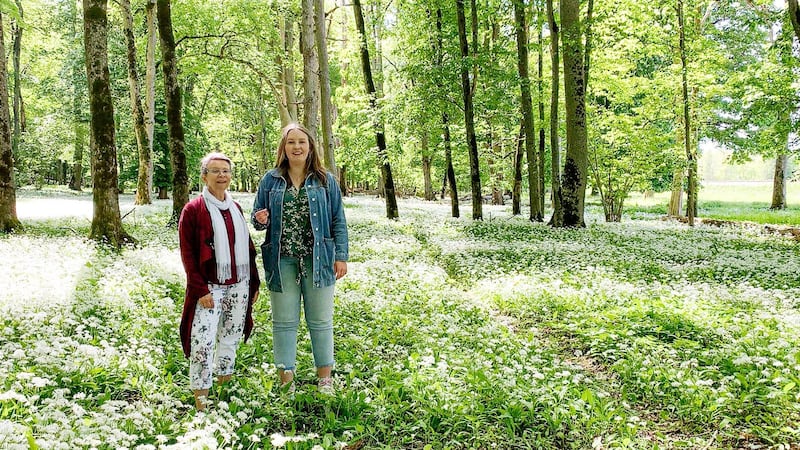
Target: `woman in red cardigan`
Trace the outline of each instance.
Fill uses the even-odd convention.
[[[186,204],[181,214],[178,227],[179,231],[181,256],[187,277],[187,285],[180,330],[184,354],[190,359],[190,387],[193,391],[197,410],[204,410],[214,374],[220,384],[230,380],[235,365],[236,351],[243,336],[246,341],[253,327],[252,306],[258,296],[260,281],[255,261],[256,253],[240,206],[233,201],[228,190],[231,180],[231,160],[223,154],[214,152],[207,155],[201,160],[201,179],[205,185],[200,196]]]

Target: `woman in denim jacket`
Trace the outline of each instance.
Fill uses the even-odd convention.
[[[273,346],[275,363],[278,369],[281,385],[285,390],[294,390],[294,374],[296,362],[297,333],[300,317],[301,299],[311,339],[314,362],[317,370],[319,391],[329,393],[333,391],[331,370],[334,363],[333,348],[333,298],[335,281],[347,274],[348,236],[340,188],[334,177],[323,168],[314,140],[306,129],[297,124],[291,124],[282,129],[282,137],[277,151],[276,166],[261,179],[253,207],[253,224],[257,230],[268,230],[261,248],[266,278],[270,293],[273,327]]]

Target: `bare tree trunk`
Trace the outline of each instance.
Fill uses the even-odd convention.
[[[13,173],[13,154],[12,149],[8,91],[0,88],[0,232],[9,232],[21,226],[16,213],[16,190]],[[7,73],[6,58],[2,57],[0,61],[0,86],[7,87]],[[2,15],[0,12],[0,55],[5,55],[5,47]]]
[[[322,138],[320,141],[324,150],[324,159],[328,170],[336,175],[337,171],[334,149],[333,128],[333,108],[332,104],[327,45],[327,34],[324,7],[324,0],[314,0],[314,4],[316,20],[316,29],[315,33],[316,41],[319,57],[319,80],[320,94]]]
[[[302,0],[302,12],[300,44],[303,57],[304,76],[303,83],[303,124],[319,142],[319,112],[320,108],[319,85],[319,62],[317,49],[314,44],[315,40],[314,33],[315,24],[314,15],[314,0]]]
[[[545,131],[544,94],[543,61],[544,57],[543,31],[544,21],[544,16],[539,5],[537,8],[537,32],[538,54],[538,76],[537,81],[538,97],[539,129],[538,151],[537,158],[539,165],[539,178],[540,208],[544,216],[545,208]]]
[[[135,201],[135,205],[143,205],[152,203],[149,188],[147,183],[151,176],[148,172],[152,162],[148,149],[149,147],[146,127],[140,93],[137,57],[130,0],[118,0],[123,19],[123,29],[127,46],[127,55],[130,97],[134,128],[139,158],[137,189]]]
[[[668,210],[668,216],[678,217],[681,215],[683,192],[683,178],[684,172],[681,167],[673,172],[673,180],[671,186],[671,195]]]
[[[281,91],[281,100],[278,104],[282,127],[298,120],[298,104],[294,85],[295,81],[293,52],[294,46],[294,16],[287,12],[280,21],[281,29],[281,38],[283,46],[282,51],[278,59],[278,65],[280,69]]]
[[[561,199],[561,178],[560,171],[561,163],[560,159],[559,130],[558,118],[559,114],[559,64],[560,60],[559,49],[560,27],[556,24],[553,4],[553,0],[547,0],[547,7],[548,23],[550,31],[551,65],[551,88],[550,121],[551,165],[552,178],[551,183],[553,207],[553,214],[549,224],[556,227],[561,227],[564,223]]]
[[[360,0],[354,0],[354,12],[356,24],[361,38],[361,46],[360,50],[362,66],[365,82],[365,87],[370,100],[370,106],[375,117],[373,125],[375,129],[378,152],[378,160],[381,165],[381,175],[383,183],[383,191],[385,195],[387,218],[392,219],[398,218],[399,216],[394,184],[390,165],[386,149],[386,145],[383,122],[381,118],[376,96],[376,91],[371,70],[367,38],[361,4]]]
[[[25,122],[23,102],[21,91],[20,59],[21,57],[21,45],[23,33],[23,27],[15,20],[12,27],[13,43],[14,90],[13,107],[13,126],[12,149],[15,154],[18,151],[21,135],[25,128]],[[20,0],[14,0],[18,9],[20,20],[24,20],[24,15],[22,5]]]
[[[157,17],[162,57],[162,68],[164,79],[166,106],[170,153],[173,176],[172,182],[173,202],[172,214],[169,225],[176,225],[183,207],[188,203],[189,191],[189,186],[182,119],[181,92],[178,80],[177,61],[175,53],[175,43],[172,25],[170,0],[157,0]]]
[[[681,68],[681,79],[684,122],[684,146],[687,158],[688,179],[687,200],[687,218],[690,226],[694,226],[697,196],[697,167],[696,156],[691,144],[691,129],[690,102],[688,90],[688,71],[686,58],[685,25],[683,4],[683,0],[678,0],[677,11],[679,26],[679,37]]]
[[[518,70],[520,86],[520,99],[525,140],[525,149],[528,162],[528,174],[530,205],[529,220],[540,222],[544,219],[540,201],[538,163],[535,146],[536,147],[533,109],[532,105],[528,61],[529,56],[528,47],[528,29],[524,4],[524,0],[514,0],[515,22],[516,34]]]
[[[446,187],[449,183],[451,203],[451,216],[455,218],[460,217],[460,212],[458,195],[452,158],[452,154],[451,137],[449,123],[449,116],[444,109],[442,115],[442,123],[443,141],[445,149],[445,173],[441,196],[444,200]],[[442,68],[443,64],[443,38],[442,27],[443,25],[441,8],[437,8],[436,15],[436,26],[437,30],[436,43],[436,63],[437,67]],[[444,87],[439,85],[440,89]]]
[[[431,171],[432,159],[429,148],[429,134],[427,130],[422,132],[421,145],[422,165],[424,184],[424,199],[428,201],[434,200],[434,197],[432,185]]]
[[[73,64],[72,81],[73,79],[72,96],[72,112],[74,146],[72,172],[69,187],[72,190],[81,191],[83,184],[83,157],[84,143],[86,136],[86,124],[81,109],[81,103],[82,93],[79,89],[77,81],[80,79],[80,68],[78,64]],[[77,41],[80,36],[78,29],[78,16],[77,7],[75,2],[70,2],[71,37],[73,41]]]
[[[155,116],[155,89],[156,75],[155,50],[157,43],[156,14],[156,0],[147,0],[146,11],[147,44],[146,49],[145,88],[145,115],[144,119],[147,138],[147,152],[149,163],[147,170],[148,177],[146,183],[146,188],[152,201],[154,166],[154,138]]]
[[[562,28],[565,98],[567,150],[562,181],[561,197],[563,212],[563,226],[572,227],[584,227],[584,207],[588,160],[587,153],[587,130],[585,100],[584,58],[579,14],[580,10],[579,0],[560,0],[560,11]]]
[[[470,159],[470,164],[472,195],[472,216],[473,220],[482,220],[482,199],[481,186],[478,151],[474,125],[474,115],[472,99],[473,93],[470,81],[469,69],[472,65],[467,63],[470,55],[468,45],[466,31],[466,21],[464,7],[464,0],[456,0],[458,26],[462,61],[461,72],[462,91],[464,106],[466,137]]]
[[[772,201],[770,209],[777,210],[786,209],[786,189],[787,167],[787,162],[788,158],[786,152],[780,151],[776,158],[773,182],[773,190]]]
[[[524,141],[525,125],[521,121],[520,129],[516,144],[516,149],[514,159],[514,180],[512,194],[512,215],[521,215],[521,196],[522,174],[522,164],[524,152]]]
[[[114,115],[107,60],[107,0],[83,0],[85,53],[91,117],[91,131],[90,146],[92,155],[93,198],[94,210],[90,238],[107,242],[117,248],[131,239],[124,230],[122,226],[118,195],[118,181]]]
[[[788,0],[788,11],[793,28],[796,36],[799,41],[800,39],[800,7],[798,7],[798,0]]]

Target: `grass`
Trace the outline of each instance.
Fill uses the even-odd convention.
[[[86,240],[88,220],[80,215],[83,207],[26,220],[26,233],[0,236],[6,267],[0,279],[0,448],[51,448],[369,448],[704,449],[787,448],[800,445],[800,246],[788,238],[762,234],[759,228],[688,227],[637,212],[620,224],[605,224],[595,207],[590,210],[585,230],[560,230],[509,216],[509,207],[486,205],[484,222],[448,218],[449,205],[401,200],[399,221],[383,220],[384,206],[379,200],[362,197],[345,199],[351,242],[349,274],[337,284],[335,319],[337,395],[317,394],[307,332],[300,332],[298,390],[294,398],[281,394],[276,384],[266,291],[255,307],[256,331],[240,350],[234,382],[212,392],[212,406],[208,414],[195,414],[177,332],[184,283],[174,230],[165,228],[170,202],[139,208],[124,221],[141,245],[115,253]],[[248,210],[253,196],[240,195],[242,205]],[[124,196],[121,209],[132,207]]]

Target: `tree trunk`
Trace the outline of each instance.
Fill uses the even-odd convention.
[[[173,200],[173,207],[170,225],[176,225],[184,205],[188,203],[189,191],[189,184],[185,151],[184,132],[182,121],[181,90],[178,82],[177,63],[175,52],[175,43],[172,25],[170,0],[157,0],[157,17],[162,57],[162,67],[164,82],[170,153],[173,176],[172,182]]]
[[[281,22],[281,38],[283,47],[279,57],[278,66],[280,69],[281,91],[281,100],[278,105],[282,127],[298,120],[298,104],[294,84],[295,83],[293,49],[294,49],[294,16],[290,13],[286,13]]]
[[[424,184],[424,199],[428,201],[434,200],[431,172],[432,158],[429,148],[429,135],[427,130],[422,132],[421,146],[422,160],[422,165]]]
[[[678,0],[677,11],[679,26],[679,46],[680,50],[683,112],[684,126],[684,146],[687,158],[688,185],[687,194],[687,217],[689,226],[694,226],[697,196],[697,184],[696,180],[697,172],[697,164],[694,149],[693,151],[691,140],[691,129],[690,102],[688,90],[688,71],[686,58],[685,25],[683,5],[683,0]]]
[[[470,58],[466,32],[466,23],[464,7],[464,0],[456,0],[459,38],[462,61],[461,68],[462,96],[463,94],[465,120],[466,138],[469,151],[472,194],[472,216],[473,220],[482,220],[482,201],[481,186],[478,151],[474,125],[474,115],[472,99],[473,95],[470,81],[469,68],[473,66],[469,61]]]
[[[115,143],[115,125],[107,56],[107,0],[83,0],[85,53],[91,117],[90,147],[92,155],[93,201],[94,210],[91,227],[90,238],[100,241],[104,241],[119,248],[124,242],[132,240],[123,229],[119,207],[118,188],[117,157]]]
[[[12,149],[8,91],[0,88],[0,232],[7,232],[21,227],[16,212],[16,191],[13,172],[13,154]],[[0,86],[7,86],[7,73],[6,58],[2,57],[0,61]],[[4,33],[2,20],[3,18],[0,13],[0,55],[5,55]]]
[[[376,134],[378,160],[381,165],[381,174],[386,202],[386,210],[387,218],[394,219],[399,217],[397,202],[391,168],[387,153],[383,122],[380,113],[370,63],[367,38],[361,4],[360,0],[354,0],[354,12],[357,28],[361,38],[360,53],[366,89],[374,118],[373,126]]]
[[[544,56],[543,35],[544,17],[540,7],[537,7],[537,22],[538,64],[538,72],[537,83],[538,97],[539,129],[538,151],[537,158],[539,165],[539,179],[540,209],[544,216],[545,208],[545,127],[544,96],[543,62]]]
[[[147,36],[145,82],[145,126],[147,138],[147,153],[149,160],[149,165],[147,169],[148,177],[146,183],[146,187],[149,193],[148,195],[152,198],[153,187],[154,165],[154,138],[155,116],[155,89],[156,75],[155,50],[157,43],[156,14],[156,0],[147,0],[146,9],[146,22]]]
[[[528,48],[528,28],[523,0],[514,0],[514,4],[518,70],[520,86],[520,99],[525,140],[525,150],[528,162],[528,174],[530,205],[529,220],[539,222],[543,221],[543,213],[540,207],[539,176],[538,171],[539,165],[536,153],[536,138],[534,126],[534,116],[532,104],[528,62],[529,55]]]
[[[135,135],[136,139],[139,158],[137,189],[135,201],[136,205],[152,204],[148,182],[152,175],[148,173],[153,164],[149,150],[150,146],[147,141],[148,139],[140,93],[139,82],[139,77],[135,39],[133,31],[133,19],[131,9],[130,0],[119,0],[118,3],[120,7],[123,19],[123,32],[125,36],[127,47],[127,54],[130,97]]]
[[[21,135],[25,127],[23,100],[21,92],[21,78],[20,69],[21,47],[23,28],[16,19],[12,27],[13,41],[14,92],[13,105],[13,126],[12,149],[15,154],[18,151]],[[24,19],[23,8],[20,0],[15,0],[19,13],[20,21]]]
[[[788,158],[786,152],[780,151],[776,158],[773,182],[773,188],[772,201],[770,209],[777,210],[781,210],[786,209],[786,189],[787,167],[787,162]]]
[[[512,215],[521,215],[521,197],[522,175],[522,162],[525,148],[524,147],[524,141],[525,125],[521,121],[520,129],[516,144],[516,149],[514,159],[514,180],[512,194]]]
[[[452,157],[451,135],[449,125],[449,116],[443,108],[442,117],[442,124],[443,140],[445,151],[445,173],[443,181],[442,192],[441,198],[444,199],[446,187],[449,183],[451,203],[451,216],[455,218],[460,217],[460,209]],[[437,8],[436,15],[436,27],[437,31],[436,42],[436,66],[441,69],[443,66],[443,38],[442,27],[443,25],[441,8]],[[440,82],[439,87],[443,91],[443,87]]]
[[[563,226],[572,227],[584,227],[584,205],[588,163],[587,150],[587,131],[585,101],[584,59],[580,21],[579,17],[580,9],[579,0],[560,0],[560,10],[562,30],[566,118],[566,132],[567,148],[562,182],[561,197],[563,213]]]
[[[551,182],[553,213],[549,224],[555,227],[561,227],[564,223],[561,199],[561,179],[560,170],[561,164],[560,157],[559,132],[559,83],[560,73],[559,69],[560,57],[560,47],[559,43],[560,31],[559,27],[555,20],[555,15],[553,5],[553,0],[547,0],[547,8],[548,24],[550,31],[551,71],[550,129],[551,163]]]
[[[314,5],[316,20],[316,28],[315,35],[319,58],[319,77],[322,137],[319,141],[324,151],[324,160],[328,170],[335,175],[337,171],[334,149],[333,128],[333,109],[331,95],[328,54],[327,47],[327,34],[324,7],[324,0],[314,0]]]
[[[83,156],[84,144],[86,136],[86,124],[81,109],[81,100],[83,96],[78,86],[78,80],[81,80],[80,68],[78,64],[72,64],[73,71],[72,74],[73,85],[71,93],[72,101],[73,140],[73,160],[71,178],[69,184],[69,189],[81,192],[83,184]],[[78,16],[77,7],[75,2],[70,2],[71,37],[73,41],[77,41],[80,35],[78,31]]]
[[[310,131],[317,142],[322,142],[319,138],[319,113],[320,109],[319,84],[319,62],[317,49],[314,44],[315,40],[314,0],[302,0],[302,12],[300,44],[303,57],[304,76],[303,81],[303,124]]]
[[[673,178],[671,186],[671,195],[668,210],[668,216],[677,217],[681,216],[683,192],[683,180],[684,172],[681,167],[673,172]]]
[[[797,0],[788,0],[788,11],[792,25],[793,29],[798,40],[800,40],[800,8]]]

